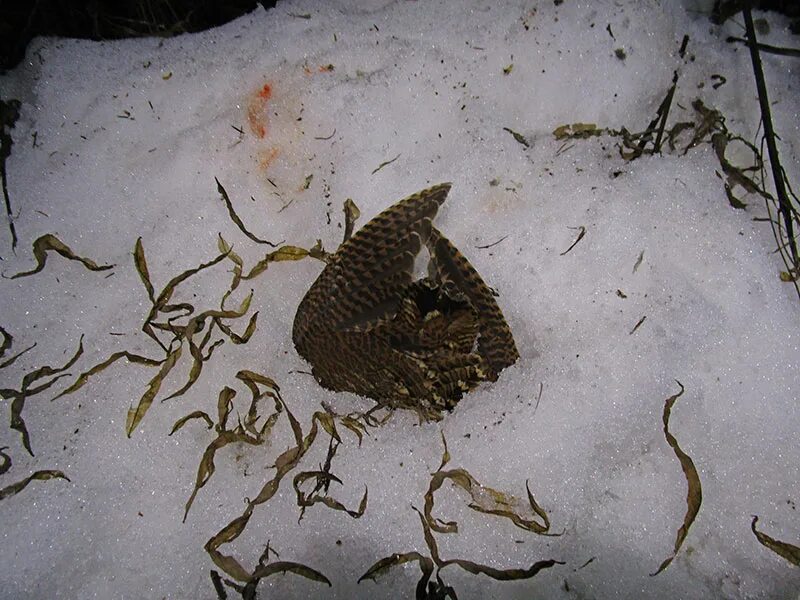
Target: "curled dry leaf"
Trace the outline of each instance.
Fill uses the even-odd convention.
[[[49,388],[60,379],[67,376],[64,372],[72,366],[83,353],[83,334],[80,339],[78,348],[73,356],[63,366],[54,368],[49,366],[43,366],[25,375],[19,390],[7,389],[0,389],[0,397],[7,399],[12,398],[10,427],[21,434],[24,448],[33,456],[29,435],[22,414],[27,398],[42,392]],[[31,387],[37,380],[55,375],[53,378],[35,387]]]
[[[125,351],[121,351],[111,355],[109,358],[94,366],[88,370],[80,374],[74,383],[53,398],[55,400],[63,396],[73,393],[82,387],[88,381],[90,377],[99,373],[115,362],[123,358],[134,364],[138,364],[148,366],[157,366],[163,363],[165,360],[157,360],[138,355]]]
[[[688,484],[687,507],[683,523],[677,533],[672,555],[665,559],[656,571],[650,576],[655,576],[664,570],[674,559],[687,535],[689,530],[699,511],[702,500],[702,488],[697,470],[691,458],[683,452],[674,436],[669,432],[669,420],[672,408],[675,402],[684,392],[684,386],[676,380],[681,391],[666,399],[663,414],[663,429],[666,440],[675,453],[680,463]]]
[[[2,457],[3,461],[0,465],[0,475],[4,474],[11,468],[12,464],[11,458],[5,451],[9,447],[0,447],[0,457]]]
[[[249,231],[247,229],[242,221],[235,211],[226,191],[217,178],[215,178],[218,190],[228,210],[230,217],[237,226],[248,238],[257,243],[264,244],[274,247],[279,245],[268,241],[260,239]]]
[[[214,423],[207,413],[203,411],[197,410],[183,417],[176,421],[168,435],[171,436],[182,428],[185,424],[191,420],[200,418],[205,421],[209,430],[214,427]]]
[[[179,345],[173,350],[169,351],[158,372],[150,381],[145,392],[139,401],[136,407],[129,408],[126,420],[126,433],[129,438],[143,418],[159,391],[163,382],[175,365],[181,354],[183,346]]]
[[[68,477],[62,472],[58,470],[40,470],[35,472],[31,475],[20,481],[0,489],[0,500],[3,500],[18,493],[24,489],[31,481],[36,480],[44,481],[56,478],[64,479],[70,481]]]
[[[115,265],[99,265],[90,259],[81,257],[77,255],[66,245],[55,236],[51,234],[46,234],[34,240],[33,247],[33,253],[34,257],[37,262],[37,266],[31,270],[18,273],[8,278],[13,279],[33,275],[43,270],[47,260],[47,252],[54,251],[68,259],[77,261],[81,263],[88,269],[92,271],[102,271],[110,269]]]
[[[758,520],[758,516],[754,516],[750,527],[760,543],[791,563],[796,566],[800,566],[800,547],[775,539],[761,532],[756,529],[756,524]]]

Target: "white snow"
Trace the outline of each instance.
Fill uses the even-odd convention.
[[[771,537],[800,544],[800,351],[800,305],[792,287],[779,281],[780,263],[761,200],[750,195],[746,212],[729,207],[710,145],[625,162],[609,137],[562,143],[551,136],[557,126],[578,121],[639,131],[647,126],[677,70],[681,74],[669,123],[691,119],[694,98],[723,112],[729,130],[752,140],[760,119],[747,49],[723,42],[727,35],[743,35],[736,19],[716,28],[707,18],[709,2],[429,2],[287,1],[209,31],[175,38],[102,42],[37,38],[19,67],[0,79],[3,99],[23,102],[6,171],[20,242],[15,255],[4,227],[0,267],[6,276],[32,267],[31,242],[45,233],[54,234],[81,256],[116,265],[110,278],[52,253],[42,273],[0,282],[1,325],[16,338],[8,356],[36,342],[36,347],[0,373],[0,388],[17,388],[25,372],[65,363],[84,334],[85,352],[63,381],[27,401],[24,414],[36,457],[29,457],[9,423],[10,401],[4,401],[0,440],[14,461],[0,488],[39,469],[62,469],[71,481],[36,482],[0,503],[0,588],[5,598],[215,598],[205,541],[240,514],[273,473],[274,458],[294,443],[283,419],[266,446],[230,445],[216,455],[216,471],[181,523],[202,453],[215,434],[194,421],[169,438],[173,422],[196,409],[216,415],[217,393],[226,385],[237,388],[236,411],[246,413],[250,394],[233,376],[245,368],[273,377],[305,432],[323,400],[342,413],[370,408],[370,401],[321,389],[291,345],[291,326],[298,303],[323,266],[315,260],[272,264],[258,279],[243,282],[228,307],[254,289],[252,311],[260,311],[257,332],[247,345],[222,344],[185,397],[159,402],[186,380],[189,348],[130,440],[125,435],[126,410],[139,399],[156,369],[118,362],[71,395],[50,401],[79,374],[120,349],[162,359],[163,351],[139,329],[151,306],[131,254],[140,235],[157,292],[172,276],[216,257],[219,232],[251,267],[266,251],[240,233],[217,195],[215,176],[224,185],[244,223],[259,237],[310,248],[319,237],[329,251],[341,243],[344,199],[354,199],[364,222],[400,198],[442,180],[454,185],[436,223],[493,286],[522,355],[495,383],[469,393],[442,422],[418,426],[414,414],[400,413],[360,445],[347,430],[331,471],[345,482],[330,493],[351,508],[369,487],[368,510],[359,520],[316,504],[300,521],[289,474],[272,500],[258,507],[240,539],[220,549],[252,569],[268,540],[284,560],[301,562],[327,575],[332,588],[287,573],[261,580],[260,598],[411,598],[420,572],[412,562],[375,581],[355,582],[376,561],[395,552],[427,551],[417,515],[446,435],[454,467],[465,467],[481,484],[525,498],[525,480],[562,537],[540,537],[466,507],[468,496],[446,484],[436,495],[435,516],[460,522],[459,534],[436,534],[441,554],[504,568],[525,568],[544,558],[565,561],[526,581],[500,582],[448,566],[440,575],[463,598],[791,598],[800,586],[800,571],[758,543],[750,530],[751,514]],[[800,182],[800,97],[793,59],[763,54],[784,165],[791,181]],[[661,429],[664,400],[678,391],[677,378],[687,389],[673,409],[670,429],[698,469],[704,492],[700,512],[675,560],[663,573],[650,577],[671,551],[686,509],[686,479]],[[178,287],[174,300],[214,309],[231,282],[228,261]],[[782,17],[769,13],[766,43],[797,46]],[[328,444],[323,431],[297,471],[318,469]],[[581,225],[587,234],[568,254],[560,255],[574,240]],[[503,127],[519,132],[532,144],[526,150]],[[690,36],[686,60],[677,56],[683,34]],[[714,72],[728,81],[714,90]],[[231,323],[241,333],[247,318]]]

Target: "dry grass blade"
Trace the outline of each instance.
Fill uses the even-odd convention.
[[[299,247],[287,245],[280,248],[268,254],[251,269],[250,272],[240,278],[246,280],[253,279],[265,271],[271,262],[292,261],[301,260],[310,255],[309,251]]]
[[[249,309],[253,294],[252,289],[250,294],[244,299],[238,310],[211,310],[205,311],[191,318],[183,330],[182,337],[188,341],[189,348],[193,361],[187,381],[181,388],[164,398],[164,401],[181,396],[191,388],[200,376],[204,361],[211,356],[210,351],[208,357],[204,357],[202,353],[203,348],[210,338],[214,323],[223,318],[241,318]],[[207,330],[206,335],[202,343],[198,345],[194,340],[195,333],[204,327],[206,320],[212,320],[212,326]]]
[[[0,359],[4,356],[6,351],[10,349],[13,343],[13,336],[0,326],[0,333],[3,337],[3,341],[0,345]]]
[[[345,226],[343,240],[345,242],[350,239],[351,235],[352,235],[355,223],[360,217],[360,211],[352,199],[347,198],[344,203],[343,211],[345,216]]]
[[[229,292],[223,297],[223,302],[227,295],[238,287],[240,282],[243,269],[243,259],[233,251],[232,247],[222,236],[220,232],[218,235],[218,248],[220,252],[225,253],[234,264],[234,275]]]
[[[163,310],[167,305],[178,285],[199,272],[216,265],[227,257],[227,253],[222,253],[210,261],[201,264],[197,267],[187,270],[172,278],[162,290],[156,299],[154,307],[157,312]]]
[[[756,529],[756,524],[758,520],[758,516],[754,516],[750,527],[760,543],[791,563],[796,566],[800,566],[800,547],[784,542],[775,539],[761,532]]]
[[[256,498],[250,501],[241,516],[237,517],[205,543],[205,548],[216,565],[234,579],[246,582],[251,576],[234,557],[224,555],[219,551],[220,547],[233,541],[244,531],[255,507],[270,500],[278,490],[281,481],[289,471],[295,468],[313,442],[318,432],[317,419],[312,419],[312,427],[305,439],[300,425],[280,396],[277,384],[270,378],[247,370],[243,370],[236,374],[243,381],[247,381],[263,383],[273,388],[276,399],[280,404],[290,423],[297,446],[288,449],[278,456],[274,465],[276,472],[273,478],[265,483]]]
[[[550,568],[557,564],[566,564],[563,562],[550,559],[536,562],[527,569],[520,569],[516,568],[508,569],[498,569],[484,565],[478,564],[471,561],[459,559],[450,559],[441,563],[440,568],[454,564],[473,574],[482,574],[497,580],[504,581],[530,579],[544,569]]]
[[[598,128],[596,124],[592,123],[574,123],[559,126],[552,132],[556,140],[573,139],[583,139],[602,135],[606,130]]]
[[[35,472],[31,475],[20,481],[10,485],[4,488],[0,489],[0,500],[3,500],[18,493],[24,489],[31,481],[36,480],[44,481],[56,478],[64,479],[70,481],[68,477],[63,472],[56,470],[40,470]]]
[[[194,488],[185,506],[185,510],[183,520],[185,522],[189,511],[199,490],[204,487],[215,471],[214,458],[217,450],[231,443],[237,442],[241,442],[253,445],[260,445],[264,440],[248,436],[241,428],[237,427],[237,429],[232,431],[227,430],[219,432],[218,437],[209,444],[204,453],[199,466]]]
[[[268,245],[272,247],[277,247],[277,244],[259,238],[246,229],[245,225],[235,211],[226,191],[217,178],[215,178],[215,182],[217,183],[218,191],[221,195],[223,200],[225,203],[231,218],[237,226],[248,238],[257,243]]]
[[[134,260],[136,269],[145,287],[152,304],[155,303],[155,293],[150,278],[141,237],[139,237],[136,242],[134,252]]]
[[[94,271],[101,271],[111,269],[115,265],[99,265],[90,259],[81,257],[75,254],[71,249],[52,234],[45,234],[34,241],[33,246],[33,254],[37,263],[36,267],[28,271],[18,273],[8,278],[13,279],[33,275],[43,270],[47,260],[47,252],[54,251],[68,259],[80,262],[88,269]]]
[[[358,580],[358,584],[364,580],[375,580],[393,567],[413,561],[419,562],[427,558],[415,551],[407,553],[396,553],[381,559],[374,563]]]
[[[560,256],[563,256],[570,252],[582,239],[586,233],[586,229],[583,225],[576,228],[572,227],[568,228],[574,230],[580,230],[575,240],[564,252],[560,253]]]
[[[27,398],[37,394],[49,388],[60,379],[68,375],[62,372],[68,369],[79,359],[83,352],[83,336],[81,336],[78,348],[73,356],[63,366],[54,368],[49,366],[43,366],[25,375],[19,390],[7,389],[0,389],[0,397],[7,399],[12,398],[10,427],[20,433],[22,437],[23,445],[28,452],[33,456],[30,439],[22,413]],[[48,381],[35,387],[31,387],[38,379],[57,375]]]
[[[0,465],[0,475],[4,474],[10,469],[12,465],[12,461],[10,456],[4,451],[8,449],[8,447],[0,447],[0,457],[2,457],[3,461]]]
[[[448,480],[468,493],[472,499],[468,507],[478,512],[499,516],[509,519],[519,528],[538,534],[547,534],[550,524],[547,514],[536,502],[526,482],[527,497],[534,514],[542,519],[543,523],[538,523],[535,518],[527,519],[521,516],[517,506],[521,503],[514,497],[482,485],[465,469],[442,470],[449,461],[450,456],[443,433],[444,451],[439,469],[433,474],[427,491],[424,497],[424,518],[431,529],[440,533],[458,533],[458,526],[455,521],[446,522],[433,518],[434,493]]]
[[[13,364],[16,360],[29,351],[34,348],[38,344],[34,343],[33,344],[7,359],[5,362],[0,363],[0,369],[5,368]]]
[[[263,565],[258,565],[251,576],[251,580],[256,581],[274,574],[290,572],[304,577],[311,580],[327,584],[331,587],[331,582],[322,573],[304,565],[299,563],[284,561],[280,561]]]
[[[366,433],[366,429],[364,425],[357,420],[349,416],[344,416],[339,418],[342,425],[351,431],[357,436],[358,440],[359,447],[360,447],[363,439],[363,434]]]
[[[183,417],[176,421],[168,435],[171,436],[182,428],[185,424],[191,420],[200,418],[205,421],[209,430],[214,427],[214,423],[208,414],[203,411],[197,410]]]
[[[92,376],[97,374],[102,371],[115,362],[123,358],[132,363],[148,366],[157,366],[163,363],[163,360],[157,360],[134,354],[127,351],[121,351],[113,354],[107,359],[80,374],[74,383],[52,399],[55,400],[63,396],[73,393],[82,387]]]
[[[675,453],[680,463],[688,484],[687,503],[687,509],[683,523],[677,533],[672,555],[663,561],[656,572],[650,575],[655,576],[664,570],[674,559],[687,535],[689,530],[699,511],[702,500],[702,489],[698,473],[692,459],[682,451],[673,435],[669,432],[669,420],[672,408],[675,402],[684,392],[684,386],[676,380],[680,391],[666,400],[663,413],[663,429],[666,440]]]
[[[164,380],[173,368],[180,357],[182,348],[179,344],[174,350],[170,351],[161,366],[158,373],[151,379],[145,392],[136,407],[129,408],[126,420],[126,433],[129,438],[145,415],[159,391]]]

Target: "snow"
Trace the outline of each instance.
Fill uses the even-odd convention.
[[[306,433],[322,401],[343,413],[370,408],[371,401],[319,388],[290,342],[296,306],[323,266],[314,259],[276,264],[235,291],[229,308],[255,290],[250,313],[260,311],[257,332],[247,345],[222,344],[187,395],[163,403],[159,400],[182,385],[189,369],[188,349],[130,440],[125,435],[126,412],[139,399],[156,369],[117,362],[75,393],[50,401],[79,374],[121,349],[160,359],[164,353],[140,329],[151,305],[133,263],[134,242],[141,236],[156,291],[176,274],[214,258],[219,232],[250,267],[266,253],[236,228],[215,188],[218,177],[245,224],[260,238],[310,248],[318,237],[331,252],[342,241],[342,201],[352,197],[363,213],[357,227],[395,201],[436,182],[453,181],[453,189],[436,222],[495,290],[522,355],[518,363],[470,394],[442,422],[418,425],[414,414],[399,413],[360,444],[347,429],[331,470],[344,482],[330,493],[352,508],[368,486],[368,509],[359,520],[316,504],[301,520],[290,481],[296,471],[318,469],[328,445],[324,431],[272,500],[258,507],[240,539],[220,549],[252,569],[268,540],[284,560],[301,562],[327,575],[333,587],[288,574],[261,580],[259,597],[410,598],[420,573],[414,563],[395,568],[376,582],[355,582],[377,560],[396,552],[428,552],[416,513],[447,439],[453,467],[465,467],[481,484],[525,498],[525,480],[562,537],[541,537],[467,508],[467,495],[446,485],[436,494],[435,516],[460,523],[459,534],[436,534],[441,554],[504,568],[525,568],[545,558],[565,561],[527,581],[499,582],[449,566],[440,575],[463,598],[789,598],[800,588],[799,571],[760,544],[750,530],[751,514],[771,537],[798,544],[800,484],[800,363],[797,296],[777,275],[782,268],[760,199],[746,196],[746,212],[729,207],[710,145],[624,162],[609,137],[562,143],[551,136],[557,125],[578,122],[642,130],[652,118],[677,68],[680,77],[670,122],[691,119],[695,97],[724,113],[729,130],[752,140],[760,121],[749,55],[724,37],[742,33],[735,21],[712,27],[706,2],[374,2],[283,2],[207,32],[176,37],[99,43],[51,38],[34,40],[22,65],[0,79],[2,97],[23,102],[6,173],[20,243],[14,255],[6,232],[0,251],[5,276],[32,268],[31,242],[51,232],[80,255],[115,265],[112,277],[51,254],[43,273],[0,283],[1,325],[16,338],[11,353],[38,344],[0,374],[0,388],[14,388],[34,368],[66,363],[84,334],[85,354],[51,390],[28,399],[24,413],[36,457],[29,456],[4,416],[0,437],[13,461],[2,487],[39,469],[60,469],[71,479],[37,482],[0,504],[0,588],[6,598],[215,598],[204,543],[234,518],[274,474],[273,461],[294,442],[284,420],[265,446],[229,445],[216,455],[216,470],[181,523],[202,453],[215,436],[196,421],[169,437],[173,422],[196,409],[214,415],[222,386],[237,388],[236,411],[245,415],[250,394],[233,376],[245,368],[273,377]],[[764,54],[765,71],[789,180],[800,180],[800,97],[791,59]],[[675,560],[663,573],[650,576],[671,552],[686,509],[686,478],[661,429],[664,400],[679,391],[676,378],[686,389],[673,408],[670,429],[698,469],[704,492],[700,512]],[[227,261],[185,282],[173,298],[214,309],[231,282]],[[757,13],[771,25],[765,43],[797,46],[780,15]],[[561,255],[575,239],[581,225],[587,234],[569,253]],[[686,59],[677,55],[684,33],[690,37]],[[526,149],[504,127],[527,138]],[[714,72],[728,81],[714,90]],[[240,333],[247,319],[230,322]]]

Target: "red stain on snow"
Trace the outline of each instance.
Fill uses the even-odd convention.
[[[247,112],[248,121],[251,129],[255,135],[263,139],[266,135],[268,122],[267,113],[268,115],[267,105],[272,96],[272,88],[270,84],[265,84],[253,94],[248,101]]]

